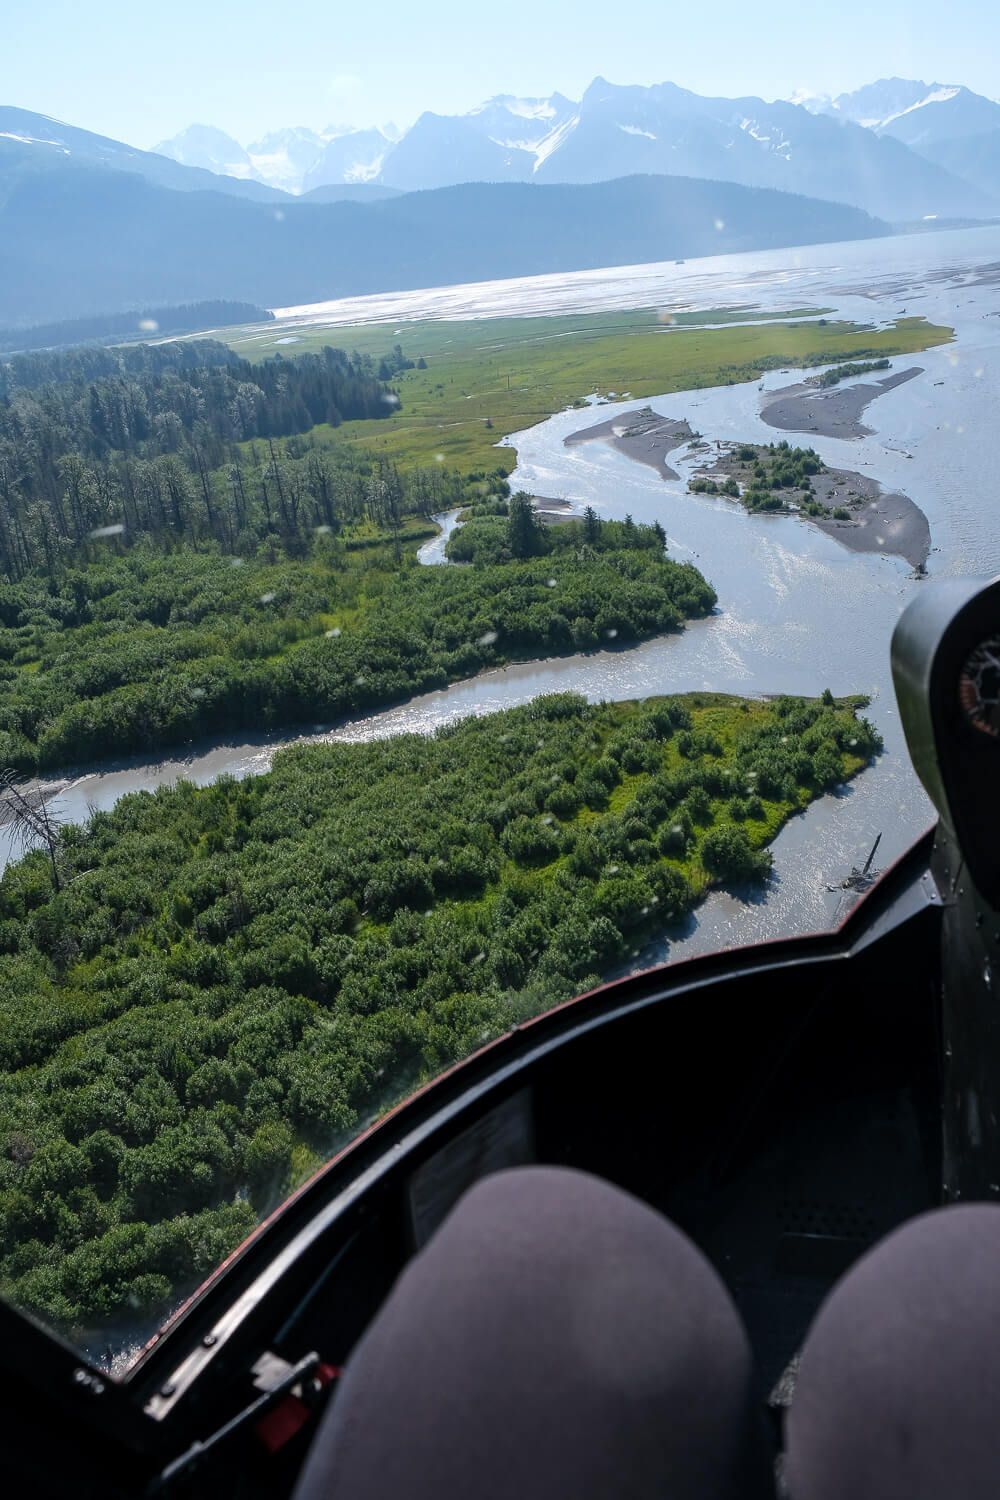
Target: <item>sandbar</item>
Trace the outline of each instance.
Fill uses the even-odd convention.
[[[763,514],[795,514],[832,536],[850,550],[900,556],[920,574],[924,571],[931,544],[929,523],[924,513],[909,497],[900,492],[884,492],[881,485],[871,477],[857,472],[825,467],[822,473],[811,477],[811,498],[831,512],[828,516],[807,514],[790,495],[789,510]],[[713,465],[702,470],[705,477],[716,479],[736,477],[746,484],[747,466],[736,457],[740,444],[726,444],[713,457]],[[836,518],[831,514],[834,509],[847,509],[848,518]],[[768,451],[751,444],[761,453]]]
[[[572,502],[566,499],[557,498],[535,495],[531,495],[532,506],[537,516],[545,523],[550,525],[568,522],[579,518],[574,511]]]
[[[804,382],[784,388],[770,394],[761,410],[761,418],[766,424],[783,431],[810,433],[833,438],[858,439],[871,435],[873,430],[863,425],[860,419],[866,408],[882,394],[924,373],[921,367],[912,367],[875,382],[864,382],[821,389]]]
[[[564,438],[565,446],[573,446],[592,441],[605,441],[631,459],[654,467],[664,479],[677,480],[680,476],[666,461],[667,454],[692,440],[696,436],[687,421],[665,418],[648,407],[633,412],[616,416],[596,425],[573,433]]]

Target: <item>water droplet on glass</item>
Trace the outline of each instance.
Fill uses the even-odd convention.
[[[495,643],[498,638],[498,632],[495,630],[489,630],[479,637],[478,642],[479,646],[487,647]]]
[[[617,637],[618,632],[617,628],[609,627],[604,630],[604,635],[609,639],[613,639]]]
[[[269,604],[274,601],[276,596],[274,592],[268,592],[261,595],[259,602],[262,604]]]
[[[120,535],[125,532],[125,527],[123,523],[115,523],[99,527],[93,528],[88,534],[90,539],[99,539]]]
[[[325,633],[326,637],[330,639],[337,638],[341,635],[341,629],[338,627],[329,628]]]

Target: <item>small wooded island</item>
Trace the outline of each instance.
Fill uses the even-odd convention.
[[[908,497],[898,492],[886,493],[877,481],[861,473],[828,467],[812,448],[793,447],[786,441],[768,445],[723,443],[709,444],[695,440],[688,451],[705,449],[706,458],[697,476],[689,481],[690,492],[724,496],[737,501],[752,513],[797,514],[827,530],[852,550],[894,553],[906,559],[919,572],[923,571],[930,548],[930,531],[925,515]]]

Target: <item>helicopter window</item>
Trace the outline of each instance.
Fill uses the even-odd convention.
[[[661,48],[584,23],[567,52],[565,16],[513,8],[535,60],[501,58],[484,28],[458,68],[455,6],[388,7],[377,35],[366,13],[339,19],[309,0],[293,29],[252,3],[237,30],[188,1],[140,21],[99,3],[25,9],[4,48],[20,96],[0,112],[0,1296],[116,1376],[134,1367],[148,1341],[268,1219],[394,1106],[497,1038],[607,982],[700,955],[837,926],[936,816],[908,759],[890,678],[889,639],[902,609],[935,575],[987,573],[996,562],[997,522],[988,484],[1000,342],[1000,231],[961,108],[996,125],[975,53],[966,58],[973,93],[896,80],[866,86],[856,59],[827,58],[807,14],[786,44],[726,5],[691,11],[692,49],[665,84]],[[407,1197],[411,1239],[421,1245],[464,1186],[493,1167],[534,1160],[532,1101],[520,1093],[414,1172]],[[1000,734],[1000,647],[994,622],[975,638],[949,687],[951,710],[986,753]],[[663,35],[662,16],[644,6],[640,37]],[[876,47],[890,77],[899,23]],[[813,73],[831,98],[798,95]]]
[[[412,1175],[408,1194],[414,1248],[420,1249],[466,1190],[481,1178],[503,1169],[530,1164],[534,1159],[530,1094],[523,1090],[504,1103],[496,1107],[436,1153]]]

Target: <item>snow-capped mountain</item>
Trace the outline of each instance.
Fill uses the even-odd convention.
[[[878,127],[881,133],[891,135],[916,149],[943,141],[975,136],[1000,127],[1000,104],[960,86],[931,85],[925,96],[898,114],[887,119]]]
[[[303,127],[293,127],[273,131],[245,148],[230,135],[212,127],[195,124],[153,147],[154,151],[181,164],[204,169],[220,175],[252,180],[293,193],[302,191],[305,177],[323,153],[329,136]]]
[[[598,77],[577,104],[556,94],[549,99],[518,100],[503,95],[460,117],[425,113],[384,159],[379,180],[402,190],[438,187],[465,180],[585,183],[638,173],[686,175],[808,193],[851,204],[893,219],[989,214],[1000,208],[1000,198],[985,200],[982,191],[907,149],[901,142],[849,121],[847,108],[828,114],[821,108],[749,98],[735,100],[706,98],[669,83],[647,87],[621,87]],[[916,96],[913,91],[887,102],[899,110],[907,108]]]
[[[792,97],[792,102],[801,103],[812,112],[832,115],[840,119],[871,129],[877,129],[890,119],[918,104],[931,90],[929,86],[918,81],[893,78],[883,79],[855,90],[834,97],[827,95],[810,96],[801,91]]]
[[[171,140],[156,145],[153,149],[157,154],[168,157],[182,165],[206,170],[221,175],[244,179],[254,178],[260,180],[248,153],[234,138],[218,128],[201,124],[192,124]]]
[[[501,94],[463,115],[424,112],[397,140],[393,129],[280,130],[245,148],[226,136],[195,127],[157,149],[177,160],[301,193],[336,184],[378,184],[405,192],[474,181],[590,183],[640,173],[692,176],[801,193],[850,204],[891,220],[913,220],[928,217],[990,217],[1000,214],[1000,176],[993,178],[991,131],[1000,128],[1000,105],[959,85],[928,84],[918,80],[885,79],[833,98],[800,92],[791,100],[707,98],[670,83],[622,87],[597,77],[577,103],[557,93],[534,99]],[[967,173],[961,140],[977,141]]]
[[[300,186],[301,191],[307,192],[319,187],[336,184],[369,183],[381,180],[380,174],[386,155],[394,144],[384,132],[377,129],[364,130],[345,130],[333,133],[326,138],[319,153],[304,174]]]
[[[646,87],[619,87],[599,78],[588,87],[574,116],[537,151],[533,174],[538,181],[587,182],[640,172],[693,176],[810,194],[854,205],[892,219],[984,213],[982,194],[909,150],[898,141],[783,101],[768,103],[759,98],[728,99],[703,97],[670,83]]]
[[[302,190],[305,177],[322,153],[326,143],[326,136],[304,127],[292,127],[271,132],[246,147],[256,178],[296,194]]]
[[[557,93],[548,98],[518,98],[507,95],[496,96],[463,117],[472,128],[502,148],[536,152],[542,143],[565,124],[577,112],[578,105]]]
[[[253,180],[296,195],[326,185],[368,183],[378,179],[384,158],[395,142],[387,132],[332,125],[321,133],[302,126],[271,131],[245,148],[224,132],[196,124],[154,148],[157,153],[185,165],[206,169],[221,175]]]
[[[814,112],[827,114],[894,137],[915,148],[943,141],[977,136],[1000,127],[1000,104],[963,86],[893,78],[884,79],[833,99],[819,97],[811,98],[801,93],[794,98]]]
[[[546,99],[498,96],[462,116],[444,116],[426,111],[395,146],[383,165],[381,180],[394,187],[409,190],[449,185],[462,181],[527,181],[533,176],[559,136],[574,119],[579,106],[558,93]]]
[[[204,130],[216,140],[213,160],[227,168],[226,172],[141,149],[41,114],[11,106],[0,106],[0,182],[7,169],[39,174],[63,166],[133,173],[157,185],[181,191],[221,191],[234,196],[269,201],[278,197],[274,190],[246,173],[239,143],[207,127],[192,127],[192,143],[197,141],[197,131]]]

